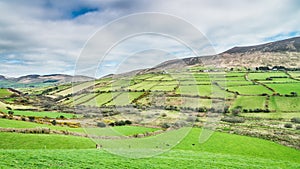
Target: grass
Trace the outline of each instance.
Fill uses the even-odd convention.
[[[136,126],[121,126],[102,128],[85,128],[87,129],[81,128],[73,128],[60,126],[56,126],[44,124],[40,124],[31,122],[20,121],[4,119],[0,119],[0,128],[48,128],[52,130],[70,131],[73,132],[83,133],[86,131],[89,133],[93,132],[97,134],[97,135],[106,136],[123,135],[127,136],[149,132],[153,132],[159,129],[146,127]]]
[[[159,81],[144,81],[140,83],[138,83],[136,84],[128,87],[128,89],[133,90],[149,90],[154,86],[159,84]]]
[[[95,81],[88,81],[90,82],[85,82],[74,86],[65,90],[63,90],[55,94],[56,95],[65,96],[69,94],[76,93],[87,88],[91,87],[95,85]]]
[[[9,133],[1,132],[0,135],[0,144],[2,149],[56,149],[83,149],[92,148],[94,147],[93,143],[90,139],[81,137],[70,136],[60,135],[38,134],[27,134],[13,133]]]
[[[5,98],[10,97],[13,93],[9,91],[9,90],[4,88],[0,88],[0,98]]]
[[[231,91],[238,92],[239,94],[252,95],[257,95],[267,93],[265,94],[270,94],[274,93],[272,91],[268,89],[263,86],[259,85],[248,85],[246,86],[240,86],[228,87],[227,89]]]
[[[236,106],[240,106],[244,109],[251,109],[253,110],[258,108],[259,109],[264,109],[264,108],[266,97],[262,96],[238,96],[234,103],[232,104],[231,108],[238,107]]]
[[[116,127],[98,128],[86,128],[83,130],[87,131],[85,132],[91,135],[108,136],[131,136],[137,134],[142,134],[148,132],[153,132],[159,129],[146,127],[136,126],[116,126]]]
[[[293,113],[281,112],[278,112],[274,113],[242,113],[242,116],[249,117],[258,117],[262,118],[275,119],[282,118],[290,120],[291,118],[296,117],[300,117],[300,114],[298,113]]]
[[[0,168],[117,168],[208,168],[300,168],[300,151],[277,144],[272,142],[254,138],[215,132],[209,140],[203,144],[199,144],[198,139],[201,129],[193,129],[175,148],[160,155],[150,158],[132,159],[111,154],[102,150],[85,149],[77,150],[72,148],[94,148],[96,144],[88,139],[69,136],[45,135],[28,135],[9,133],[0,133],[1,148],[5,148],[0,151]],[[63,150],[49,150],[50,148],[59,149],[63,147],[67,148]],[[23,149],[33,149],[37,148],[43,150],[25,150]],[[20,150],[10,150],[11,147],[15,149],[24,148]],[[71,150],[66,150],[68,147]]]
[[[154,86],[152,89],[151,87],[151,91],[173,91],[174,89],[174,87],[175,89],[177,85],[158,85]]]
[[[105,105],[111,106],[109,105],[116,105],[121,106],[128,105],[135,99],[142,95],[145,92],[123,92],[120,94],[114,95],[112,96],[117,98],[115,98],[110,102]]]
[[[248,77],[253,80],[257,79],[258,80],[265,80],[266,78],[273,77],[288,77],[285,73],[281,72],[262,72],[258,73],[249,73]]]
[[[270,108],[271,110],[275,110],[279,112],[283,111],[288,112],[299,112],[300,110],[300,97],[286,97],[272,96],[270,99]]]
[[[81,128],[74,128],[58,126],[49,125],[45,124],[41,124],[32,122],[19,121],[13,120],[4,119],[0,119],[0,127],[3,128],[49,128],[53,130],[59,130],[75,132],[83,133],[85,131]]]
[[[114,96],[120,93],[103,93],[99,95],[93,99],[89,101],[82,104],[82,105],[91,106],[101,106],[106,103],[110,101],[113,97]],[[93,93],[92,95],[94,95]]]
[[[300,72],[288,72],[291,76],[297,79],[300,79]]]
[[[273,89],[278,93],[282,94],[282,95],[286,94],[290,94],[292,92],[297,92],[299,95],[300,91],[300,83],[285,83],[281,84],[268,84],[266,85]]]
[[[59,118],[60,116],[64,116],[66,118],[70,118],[79,117],[78,115],[70,113],[53,112],[48,112],[44,111],[40,112],[32,111],[27,111],[13,110],[14,114],[14,115],[25,116],[43,117],[47,117],[46,116],[50,118]],[[7,113],[7,110],[5,110],[3,111]]]
[[[161,97],[154,97],[148,102],[156,103],[157,106],[164,105],[162,106],[167,105],[172,106],[176,105],[178,107],[189,107],[194,108],[203,107],[210,108],[212,104],[212,100],[210,99],[195,98],[181,97],[165,97],[167,98]]]

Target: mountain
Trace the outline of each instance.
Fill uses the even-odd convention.
[[[51,74],[49,75],[30,75],[22,76],[18,78],[12,79],[12,80],[17,82],[20,83],[28,84],[29,83],[59,83],[76,82],[80,82],[93,80],[94,79],[89,77],[83,76],[73,76],[61,74]]]
[[[234,67],[246,67],[253,68],[261,66],[281,66],[293,68],[300,68],[300,37],[296,37],[288,39],[252,46],[234,47],[226,51],[216,55],[206,56],[202,56],[180,59],[170,60],[162,63],[154,67],[153,69],[174,69],[198,65],[207,66],[215,66],[223,68]]]
[[[7,80],[5,76],[0,75],[0,81]]]
[[[287,39],[278,41],[254,46],[236,47],[235,47],[224,52],[224,53],[231,54],[236,53],[263,52],[300,52],[300,37],[295,37],[293,38]]]
[[[54,84],[62,83],[79,82],[90,81],[95,79],[93,78],[79,75],[75,76],[68,75],[62,74],[39,75],[38,75],[34,74],[33,75],[29,75],[23,76],[16,78],[5,78],[4,76],[0,76],[0,87],[6,88],[35,87],[48,86]]]

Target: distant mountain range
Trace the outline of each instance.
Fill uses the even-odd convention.
[[[62,74],[52,74],[48,75],[29,75],[23,76],[16,78],[8,78],[2,75],[0,75],[0,87],[30,87],[45,86],[53,84],[64,83],[77,82],[81,82],[94,80],[95,79],[90,77],[84,76],[74,76]]]

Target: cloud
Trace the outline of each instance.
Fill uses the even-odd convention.
[[[117,18],[138,12],[161,12],[180,17],[195,26],[208,40],[199,46],[202,55],[223,51],[234,46],[250,45],[277,40],[299,35],[300,21],[296,18],[300,18],[299,1],[295,0],[255,0],[251,1],[219,0],[205,1],[180,0],[176,1],[167,0],[161,1],[155,0],[151,1],[137,0],[111,0],[91,1],[80,0],[71,2],[66,0],[42,1],[38,0],[26,1],[12,0],[0,2],[0,9],[2,14],[0,18],[0,74],[11,76],[18,76],[28,74],[68,73],[72,75],[78,57],[87,40],[91,38],[100,28]],[[131,66],[125,66],[121,69],[125,71],[135,68],[155,65],[167,58],[160,57],[162,52],[171,53],[175,57],[189,56],[192,54],[172,40],[166,38],[149,36],[133,38],[115,48],[103,63],[104,66],[97,76],[108,74],[117,71],[112,67],[126,57],[131,56]],[[199,43],[187,28],[178,26],[172,29],[175,25],[159,20],[148,21],[149,30],[152,25],[154,29],[169,28],[170,34],[181,32],[189,39]],[[119,32],[126,30],[139,30],[136,24],[122,24],[104,37],[108,41],[117,37]],[[99,56],[92,56],[95,58],[86,58],[95,65],[83,64],[86,70],[97,67]],[[141,52],[145,49],[160,49],[160,53],[154,50],[152,55],[147,52]],[[143,58],[138,56],[138,51],[147,58],[147,64],[143,64]],[[204,49],[205,45],[209,46],[210,41],[215,51],[210,48]],[[100,47],[95,45],[95,49]],[[133,60],[134,55],[137,59]]]

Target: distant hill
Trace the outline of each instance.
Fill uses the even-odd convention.
[[[83,76],[73,76],[62,74],[52,74],[48,75],[29,75],[23,76],[16,78],[12,79],[10,79],[19,83],[55,83],[55,82],[60,83],[75,82],[80,82],[93,80],[94,79],[89,77]]]
[[[223,53],[231,54],[236,53],[240,53],[259,52],[300,52],[300,37],[296,37],[288,39],[272,42],[254,46],[236,47],[235,47],[224,52]]]
[[[0,81],[7,80],[5,77],[5,76],[0,75]]]
[[[62,74],[39,75],[34,75],[28,75],[15,78],[7,78],[3,76],[0,76],[0,87],[8,88],[9,87],[16,87],[14,88],[23,87],[30,87],[45,86],[53,84],[64,83],[77,82],[81,82],[94,80],[95,79],[90,77],[84,76],[79,76],[81,75],[74,76]]]
[[[260,66],[282,66],[294,68],[300,68],[300,37],[296,37],[288,39],[253,46],[235,47],[226,51],[216,55],[206,56],[202,56],[180,59],[170,60],[162,63],[158,65],[151,69],[148,69],[148,71],[159,69],[175,69],[192,66],[198,65],[209,66],[216,66],[224,68],[233,67],[245,67],[254,68]]]

